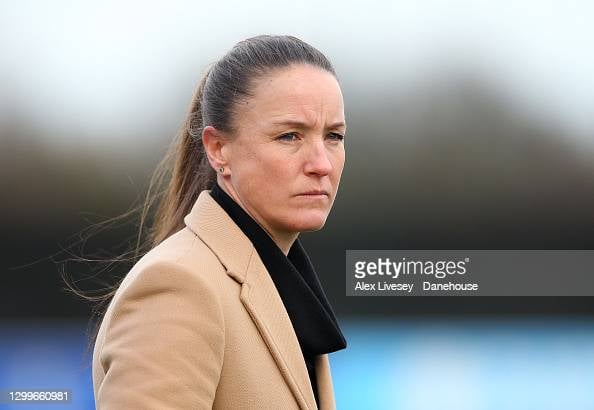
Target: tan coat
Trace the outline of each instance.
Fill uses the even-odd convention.
[[[276,409],[317,409],[316,404],[302,352],[287,312],[272,280],[251,242],[207,191],[203,191],[184,221],[187,226],[151,250],[135,264],[122,283],[109,306],[100,328],[93,356],[93,381],[97,409]],[[320,410],[335,409],[335,404],[328,355],[316,358],[316,367]]]

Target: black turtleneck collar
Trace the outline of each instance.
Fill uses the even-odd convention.
[[[280,295],[292,323],[304,356],[316,398],[318,400],[314,361],[316,355],[334,352],[346,348],[346,341],[340,329],[334,313],[325,295],[312,264],[300,242],[297,238],[286,256],[262,227],[215,182],[210,194],[213,198],[227,213],[251,241],[268,271]]]

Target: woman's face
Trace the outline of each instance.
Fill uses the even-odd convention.
[[[228,170],[227,185],[231,195],[272,235],[288,235],[304,231],[313,231],[322,228],[334,202],[345,160],[345,151],[342,139],[346,131],[342,93],[338,83],[333,75],[321,69],[308,65],[295,65],[271,72],[253,84],[252,96],[239,104],[233,121],[238,134],[222,148]]]

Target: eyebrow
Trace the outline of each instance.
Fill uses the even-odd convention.
[[[302,128],[308,128],[307,124],[301,121],[293,120],[287,120],[283,121],[273,122],[272,125],[278,126],[282,125],[286,125],[291,126]],[[333,124],[332,124],[327,128],[331,128],[346,127],[346,124],[343,122],[338,122]]]

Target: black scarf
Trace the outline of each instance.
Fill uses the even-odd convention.
[[[340,329],[334,313],[325,295],[312,264],[299,239],[295,240],[286,257],[267,232],[215,182],[210,194],[227,213],[250,240],[268,271],[277,289],[289,316],[298,339],[306,364],[316,401],[319,406],[314,360],[316,355],[334,352],[346,348],[346,341]]]

